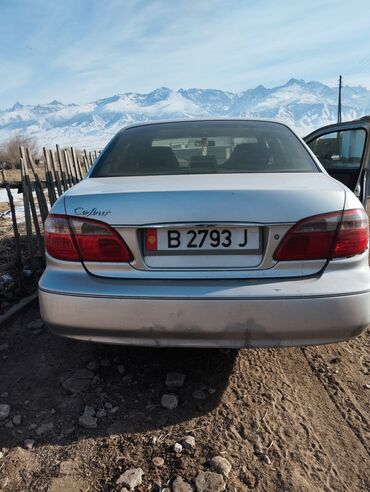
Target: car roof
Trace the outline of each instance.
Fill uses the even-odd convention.
[[[172,120],[159,120],[133,123],[122,128],[120,131],[121,132],[126,130],[132,128],[162,124],[176,123],[209,122],[234,122],[232,121],[241,122],[252,122],[274,124],[278,125],[283,126],[294,132],[294,130],[288,125],[284,123],[279,121],[266,119],[248,118],[243,118],[211,117],[205,117],[203,118],[188,118]]]

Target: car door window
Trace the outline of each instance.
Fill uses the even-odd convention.
[[[344,131],[333,132],[319,136],[308,144],[311,149],[323,165],[328,171],[333,170],[359,170],[361,165],[366,139],[366,131],[363,129],[349,129]]]
[[[308,140],[308,145],[325,168],[329,175],[346,185],[351,190],[363,201],[366,189],[364,187],[365,182],[363,169],[362,167],[367,133],[364,128],[349,128],[343,130],[325,133],[321,133],[311,140]]]

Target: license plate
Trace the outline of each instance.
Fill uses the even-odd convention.
[[[260,229],[257,227],[195,227],[193,228],[147,228],[145,234],[145,249],[148,254],[168,254],[175,253],[179,254],[226,253],[255,254],[260,252]]]

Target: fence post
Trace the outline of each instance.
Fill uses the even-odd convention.
[[[69,181],[70,187],[76,184],[75,177],[72,171],[73,171],[69,157],[68,151],[69,150],[65,149],[63,151],[64,160],[67,170],[69,178]]]
[[[84,149],[84,161],[86,168],[86,172],[88,172],[90,168],[90,162],[88,154],[86,149]]]
[[[49,156],[47,149],[43,147],[44,160],[45,166],[45,170],[46,182],[48,190],[49,202],[51,207],[55,202],[56,201],[55,186],[53,176],[51,170]]]
[[[28,192],[25,177],[24,161],[22,157],[20,158],[21,164],[21,179],[23,195],[23,199],[25,215],[26,233],[26,238],[31,266],[33,277],[36,273],[36,266],[34,250],[33,239],[33,235],[31,219],[30,206]]]
[[[89,155],[90,167],[92,166],[94,161],[93,157],[93,153],[91,152],[89,152]]]
[[[33,197],[32,190],[32,184],[30,180],[27,164],[25,159],[21,157],[22,173],[23,171],[25,188],[23,188],[23,194],[28,196],[28,201],[31,211],[33,221],[36,235],[37,245],[38,243],[39,252],[42,257],[44,256],[44,250],[43,241],[38,220],[37,213]]]
[[[76,181],[79,182],[82,178],[81,171],[78,167],[75,150],[72,146],[70,149],[71,155],[71,161],[72,161],[76,177]]]
[[[84,170],[85,168],[85,173],[88,173],[89,169],[88,160],[84,154],[82,162],[83,164]]]
[[[61,152],[58,144],[56,144],[56,152],[60,169],[64,192],[67,191],[68,187],[68,186],[64,169],[62,163],[62,161]]]
[[[26,148],[26,158],[22,153],[25,150],[21,147],[21,155],[24,159],[28,158],[28,162],[31,168],[35,181],[35,187],[34,185],[39,206],[40,213],[43,224],[44,223],[48,214],[48,208],[45,196],[43,190],[41,182],[37,173],[35,169],[32,156],[28,148]]]
[[[74,183],[77,184],[80,180],[79,174],[77,168],[75,160],[73,156],[73,147],[71,147],[67,149],[67,152],[74,178]]]
[[[18,281],[19,290],[21,295],[23,295],[22,268],[21,242],[20,238],[15,209],[14,202],[10,187],[4,170],[2,170],[2,176],[5,188],[6,188],[10,209],[11,213],[12,221],[14,236],[14,246],[16,261],[16,265]]]
[[[83,164],[81,162],[80,157],[77,156],[77,164],[81,177],[81,179],[83,179],[85,175]]]
[[[52,150],[49,150],[50,159],[51,163],[55,178],[58,195],[59,197],[63,194],[61,180],[59,174],[59,172],[56,165],[54,157],[54,154]]]

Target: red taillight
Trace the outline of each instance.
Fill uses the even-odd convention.
[[[367,249],[369,239],[368,218],[364,209],[355,209],[335,212],[310,217],[299,222],[290,229],[275,252],[274,259],[278,261],[292,261],[336,258],[353,256],[362,253]]]
[[[44,230],[45,248],[49,255],[59,259],[74,261],[80,260],[75,244],[73,240],[67,218],[66,216],[56,215],[51,214],[47,218],[44,225]]]
[[[368,248],[369,238],[369,228],[368,217],[364,209],[355,209],[351,210],[344,210],[342,220],[336,239],[332,254],[332,258],[343,257],[349,257],[363,252]]]
[[[50,214],[45,223],[45,246],[47,253],[56,258],[64,260],[73,261],[121,262],[130,262],[133,258],[130,251],[119,234],[108,225],[99,221],[88,219],[84,219],[68,216]]]

